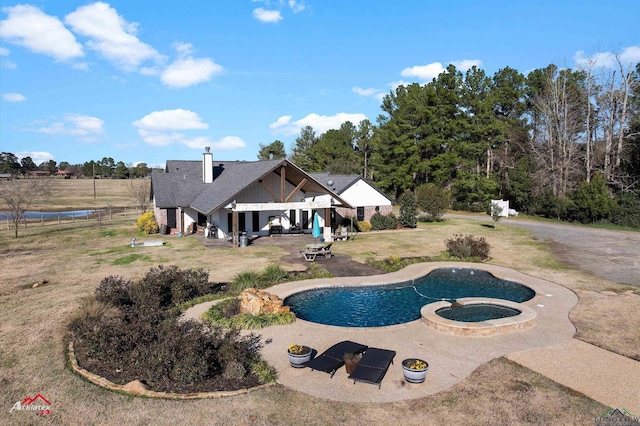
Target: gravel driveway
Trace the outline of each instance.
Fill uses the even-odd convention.
[[[618,283],[640,286],[640,232],[606,230],[566,224],[540,222],[517,218],[505,218],[499,222],[501,226],[505,224],[519,226],[530,230],[536,239],[547,241],[551,243],[554,252],[559,260],[563,262],[600,277]],[[491,222],[491,217],[453,214],[447,216],[453,218],[463,218]]]

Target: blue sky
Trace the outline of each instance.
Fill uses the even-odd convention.
[[[477,64],[490,75],[507,65],[525,73],[552,63],[572,68],[592,58],[601,72],[611,69],[613,52],[628,62],[640,61],[640,0],[587,1],[415,1],[253,0],[179,1],[116,0],[109,2],[36,0],[24,3],[2,0],[0,14],[0,150],[32,158],[38,163],[52,159],[74,164],[109,157],[132,164],[142,161],[152,166],[161,165],[168,159],[199,159],[204,147],[211,146],[216,160],[255,160],[261,143],[266,145],[279,138],[289,151],[301,127],[311,124],[319,134],[348,120],[356,123],[367,117],[374,123],[380,112],[380,98],[399,84],[429,81],[451,62],[463,70]]]

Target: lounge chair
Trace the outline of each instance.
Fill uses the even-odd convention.
[[[342,341],[332,346],[316,357],[306,363],[306,366],[314,370],[322,371],[330,374],[331,378],[335,374],[336,370],[343,366],[344,362],[343,358],[344,354],[349,353],[359,354],[366,350],[368,346],[349,341]]]
[[[377,384],[380,389],[381,385],[381,382],[385,375],[397,352],[394,351],[376,348],[368,348],[362,357],[357,367],[354,371],[348,378],[354,380],[354,384],[357,381],[373,384]]]

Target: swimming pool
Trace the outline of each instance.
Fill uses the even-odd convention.
[[[440,268],[433,271],[423,277],[404,282],[382,285],[350,287],[330,287],[308,290],[290,295],[284,301],[300,319],[323,324],[350,327],[378,327],[406,323],[420,318],[420,311],[423,306],[430,303],[443,300],[454,301],[461,298],[476,297],[502,299],[517,302],[524,302],[534,297],[536,293],[530,288],[518,283],[497,278],[490,273],[482,270],[462,268]]]

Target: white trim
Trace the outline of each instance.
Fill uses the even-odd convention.
[[[319,209],[332,207],[330,198],[326,200],[303,202],[281,203],[236,203],[235,208],[233,208],[231,203],[225,206],[224,208],[240,212],[255,211],[268,211],[289,210],[294,209],[298,210]]]

